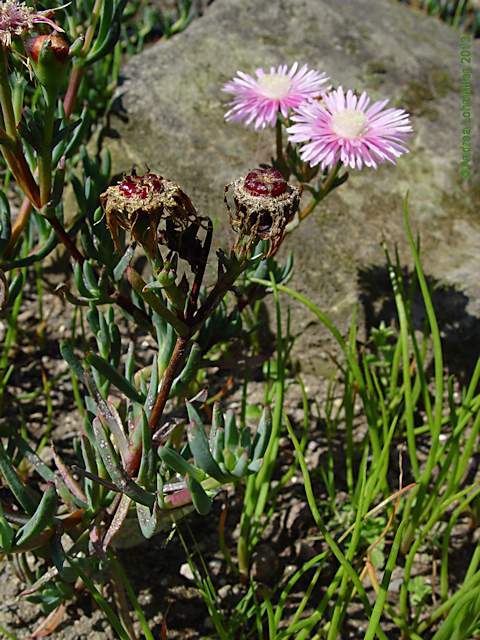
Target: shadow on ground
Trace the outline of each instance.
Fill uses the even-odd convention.
[[[432,276],[426,276],[442,339],[444,362],[449,374],[453,374],[463,383],[468,382],[480,353],[480,318],[469,313],[468,308],[469,298],[461,291],[454,287],[441,282]],[[365,335],[371,335],[372,328],[378,327],[382,321],[388,326],[393,325],[398,328],[398,317],[391,283],[386,265],[374,265],[357,271],[357,281],[360,293],[359,298],[363,308],[365,321]],[[403,285],[408,299],[410,300],[414,329],[421,332],[428,328],[428,324],[424,302],[414,273],[404,266],[402,272]]]

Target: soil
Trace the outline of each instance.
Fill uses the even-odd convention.
[[[38,442],[50,414],[53,426],[51,437],[59,451],[72,452],[72,439],[82,430],[81,420],[70,395],[68,370],[59,354],[58,342],[70,334],[69,312],[54,290],[60,279],[57,264],[46,277],[43,286],[44,319],[40,322],[34,282],[28,282],[20,323],[21,328],[12,360],[15,364],[15,371],[9,387],[11,395],[5,398],[4,416],[0,422],[1,431],[20,428],[24,423],[33,439]],[[167,540],[163,533],[141,546],[118,551],[118,555],[131,581],[155,637],[188,640],[217,637],[188,565],[179,533]],[[252,573],[258,589],[272,592],[284,585],[293,571],[326,547],[317,537],[317,531],[306,503],[301,475],[298,471],[279,495],[275,510],[252,560]],[[225,516],[225,541],[235,567],[236,545],[242,500],[241,487],[236,494],[232,488],[217,497],[210,517],[203,518],[195,513],[182,521],[178,531],[193,551],[197,568],[204,561],[216,589],[222,613],[230,617],[235,616],[235,606],[246,590],[227,562],[219,545],[219,524]],[[27,586],[17,577],[13,562],[4,560],[0,572],[0,624],[20,639],[29,639],[44,618],[38,608],[18,594]],[[107,621],[86,592],[80,592],[77,598],[68,605],[54,637],[67,640],[116,638]],[[312,418],[309,424],[307,458],[317,499],[326,503],[327,497],[320,472],[323,456],[329,446],[334,452],[336,469],[344,469],[342,433],[328,443],[322,420]],[[463,575],[462,567],[469,558],[474,540],[471,525],[466,519],[458,527],[453,542],[451,562],[452,571]],[[303,411],[298,387],[292,383],[287,392],[286,408],[292,423],[300,436]],[[309,376],[305,381],[313,415],[315,402],[322,406],[327,394],[327,381]],[[342,638],[361,638],[365,626],[363,609],[352,607]],[[291,467],[294,457],[291,442],[285,437],[282,441],[276,481]],[[332,561],[324,567],[320,581],[311,594],[310,607],[318,603],[336,567]],[[293,615],[309,584],[310,573],[292,591],[285,614],[286,619]],[[52,383],[51,409],[42,395],[32,401],[21,397],[41,386],[43,373]],[[415,569],[415,575],[431,575],[436,559],[425,553],[421,555]],[[262,382],[252,382],[249,388],[249,403],[261,404],[263,396]],[[392,580],[389,597],[394,602],[401,584],[401,572],[397,569]],[[342,493],[341,472],[337,477],[336,507],[341,514],[346,495]],[[224,403],[234,409],[240,406],[240,389],[233,389]],[[340,519],[328,525],[338,532],[345,529],[345,522]],[[240,626],[232,640],[252,637]],[[41,456],[48,462],[52,451],[47,444]],[[359,435],[365,429],[360,414],[358,420]],[[225,382],[217,376],[213,384],[219,386]],[[138,336],[139,344],[146,345],[144,336]],[[389,638],[396,640],[396,632],[392,629]],[[374,602],[374,591],[369,589],[370,599]]]
[[[2,433],[25,427],[33,441],[38,443],[50,419],[52,429],[48,443],[42,451],[42,457],[47,463],[51,462],[50,440],[54,442],[56,449],[68,456],[73,451],[72,440],[81,433],[82,422],[72,398],[68,368],[60,356],[59,341],[71,336],[71,310],[54,291],[62,279],[62,265],[55,261],[42,282],[43,296],[43,318],[39,313],[36,284],[33,280],[27,282],[21,312],[18,320],[19,332],[10,361],[16,364],[4,401],[0,428]],[[150,623],[155,637],[161,637],[162,624],[166,624],[169,638],[199,638],[207,636],[212,632],[207,610],[197,591],[187,566],[185,553],[178,535],[167,542],[162,534],[147,543],[118,553]],[[305,500],[301,479],[298,474],[280,495],[278,506],[265,532],[269,543],[260,545],[253,562],[253,573],[258,581],[270,588],[283,581],[285,576],[302,561],[319,551],[322,545],[309,539],[315,532]],[[205,519],[193,513],[182,525],[180,530],[185,539],[195,538],[195,544],[207,564],[225,611],[234,606],[242,594],[237,575],[230,570],[219,547],[218,528],[221,513],[226,508],[225,534],[230,553],[234,559],[242,497],[231,490],[219,496],[214,504],[212,515]],[[39,608],[18,595],[27,585],[20,580],[11,561],[4,560],[0,572],[0,625],[21,639],[30,637],[43,618]],[[80,593],[77,599],[67,607],[63,621],[54,634],[56,638],[74,639],[115,637],[104,617],[86,593]],[[315,467],[326,446],[320,423],[312,423],[309,456]],[[298,390],[292,387],[288,393],[289,414],[294,424],[300,424],[303,418]],[[263,398],[263,383],[251,383],[248,402],[260,405]],[[290,466],[293,456],[291,445],[285,440],[282,447],[280,473]],[[42,378],[52,385],[49,407],[44,395],[33,398],[27,396],[42,387]],[[313,378],[307,386],[310,397],[320,400],[324,392]],[[234,409],[240,406],[240,391],[234,388],[225,404]],[[144,348],[149,344],[146,336],[138,335],[138,344]],[[300,598],[305,585],[300,584],[300,590],[292,599],[292,605]],[[213,385],[219,386],[226,382],[218,377]]]

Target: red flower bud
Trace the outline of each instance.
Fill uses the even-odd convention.
[[[40,35],[30,39],[25,46],[27,53],[32,61],[32,65],[36,76],[41,84],[48,88],[59,88],[64,81],[69,60],[69,47],[67,43],[60,35]]]
[[[29,40],[26,45],[26,48],[29,55],[35,63],[39,63],[40,54],[44,46],[49,51],[50,51],[59,62],[66,62],[69,56],[69,47],[65,40],[60,35],[39,35]]]

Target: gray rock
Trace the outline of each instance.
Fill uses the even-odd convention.
[[[478,340],[479,293],[478,260],[480,253],[479,189],[460,178],[462,116],[460,88],[459,33],[437,20],[427,17],[393,0],[347,0],[338,4],[322,0],[216,0],[204,17],[194,22],[185,32],[166,42],[160,42],[132,59],[125,68],[119,96],[126,118],[111,119],[118,137],[106,141],[113,154],[115,171],[147,166],[181,183],[203,214],[208,213],[218,225],[217,245],[225,240],[226,218],[223,202],[223,186],[258,163],[267,161],[273,152],[273,131],[258,132],[222,121],[227,99],[220,86],[240,68],[250,73],[257,67],[298,60],[326,71],[335,85],[368,90],[374,100],[389,97],[394,105],[402,106],[412,113],[415,131],[410,154],[401,158],[397,167],[389,166],[352,175],[348,183],[332,195],[286,240],[282,253],[295,248],[296,274],[292,286],[307,294],[345,330],[354,305],[361,299],[367,323],[378,324],[379,317],[392,318],[395,309],[382,301],[389,288],[381,242],[385,237],[391,250],[397,242],[404,262],[411,264],[402,226],[402,200],[408,190],[413,228],[420,233],[424,264],[438,290],[438,311],[446,310],[445,331],[463,329],[463,348],[467,339]],[[309,357],[325,345],[325,333],[306,310],[297,308],[295,328],[302,334],[296,351],[303,354],[303,369],[317,374],[329,368],[328,360]],[[479,42],[473,43],[474,113],[480,114]],[[478,141],[478,117],[473,141]]]

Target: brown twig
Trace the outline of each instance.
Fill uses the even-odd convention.
[[[66,231],[60,222],[53,213],[45,216],[57,234],[59,238],[65,247],[72,258],[82,266],[85,261],[84,257]]]
[[[177,339],[172,356],[163,377],[161,387],[154,404],[149,421],[149,426],[152,432],[156,430],[160,421],[170,393],[173,382],[184,359],[188,343],[189,337],[179,336]],[[131,476],[135,474],[139,467],[141,459],[142,447],[134,444],[136,437],[135,430],[130,437],[131,447],[126,459],[125,468],[127,473]]]
[[[210,292],[202,306],[192,318],[192,332],[196,331],[211,314],[231,288],[236,280],[245,268],[247,260],[238,260],[223,277],[218,280],[211,292]]]
[[[202,250],[202,259],[195,274],[195,278],[190,291],[186,315],[187,322],[192,318],[196,310],[198,298],[203,280],[211,246],[213,231],[213,225],[211,219],[208,219],[208,226],[207,233]]]

